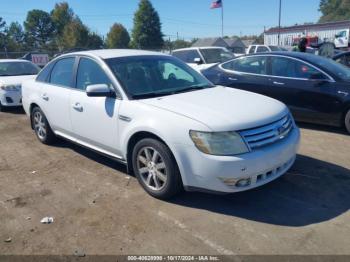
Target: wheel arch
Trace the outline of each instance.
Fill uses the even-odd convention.
[[[127,165],[128,173],[133,174],[132,159],[132,151],[135,145],[141,140],[147,138],[152,138],[161,142],[167,147],[168,147],[177,166],[179,169],[179,166],[175,156],[170,146],[166,143],[164,139],[150,131],[138,131],[133,134],[129,138],[127,143],[126,154]]]

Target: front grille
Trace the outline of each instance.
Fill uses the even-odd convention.
[[[277,121],[267,125],[252,129],[244,130],[240,132],[241,135],[251,150],[265,146],[274,143],[283,139],[288,136],[288,135],[293,128],[293,122],[292,118],[290,114]]]

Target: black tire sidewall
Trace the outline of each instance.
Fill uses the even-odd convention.
[[[132,164],[134,173],[143,188],[147,192],[152,196],[161,199],[168,199],[172,197],[178,193],[182,190],[182,182],[180,173],[175,159],[169,148],[163,143],[155,139],[149,138],[140,140],[133,149],[132,156]],[[137,164],[137,156],[139,151],[145,147],[151,147],[157,150],[161,156],[166,165],[167,179],[165,186],[161,191],[155,191],[149,188],[143,181],[138,171]]]
[[[345,116],[345,127],[348,133],[350,133],[350,109]]]

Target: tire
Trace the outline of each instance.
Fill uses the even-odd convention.
[[[176,161],[169,148],[163,143],[157,140],[149,138],[140,140],[134,147],[132,154],[132,164],[134,172],[139,182],[146,192],[156,198],[165,200],[170,198],[182,191],[183,187],[180,173]]]
[[[2,105],[0,101],[0,112],[3,112],[4,110],[3,106]]]
[[[346,115],[345,118],[345,127],[348,133],[350,134],[350,110],[349,110]]]
[[[56,137],[51,128],[49,124],[45,115],[39,107],[35,107],[32,111],[31,116],[31,120],[32,126],[37,137],[41,143],[48,145],[52,144],[56,141]]]

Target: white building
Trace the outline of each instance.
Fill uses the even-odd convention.
[[[333,41],[336,35],[346,30],[346,34],[349,35],[350,24],[350,20],[347,21],[313,24],[299,25],[288,27],[283,27],[279,30],[278,28],[271,28],[264,33],[264,41],[265,45],[271,45],[292,46],[293,39],[298,38],[302,36],[312,37],[318,36],[319,41],[329,40],[327,41]],[[280,30],[280,41],[278,44],[278,33]]]

